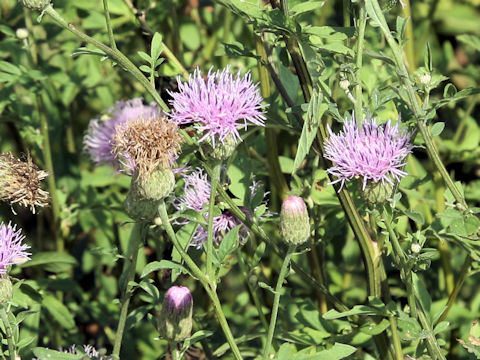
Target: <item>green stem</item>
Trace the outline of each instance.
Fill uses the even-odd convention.
[[[108,7],[108,0],[103,0],[104,14],[106,22],[107,29],[110,43],[110,45],[115,51],[117,48],[114,38],[113,29],[111,24],[110,15]]]
[[[395,351],[395,356],[396,360],[404,360],[401,342],[400,337],[397,326],[397,321],[395,317],[390,315],[389,320],[391,325],[391,329],[393,341],[393,343]]]
[[[116,49],[111,48],[80,31],[72,24],[66,22],[50,4],[43,10],[47,14],[58,24],[62,27],[68,30],[84,41],[95,46],[104,52],[114,60],[134,77],[145,89],[159,105],[163,110],[168,112],[169,110],[167,105],[156,91],[151,85],[149,81],[137,67],[122,53]]]
[[[216,284],[208,278],[185,251],[178,241],[175,233],[170,223],[166,209],[165,202],[162,200],[158,207],[159,215],[162,221],[162,225],[167,233],[175,248],[179,253],[183,260],[187,265],[192,273],[200,282],[206,291],[213,303],[217,318],[229,344],[235,359],[239,360],[243,359],[233,337],[216,292],[215,290]]]
[[[264,360],[270,358],[270,349],[274,334],[277,317],[282,286],[289,267],[290,261],[294,253],[296,246],[294,245],[290,245],[285,256],[278,278],[276,286],[272,311],[270,323],[268,331],[267,340],[264,348],[263,355]]]
[[[8,315],[3,305],[0,305],[0,318],[3,323],[5,328],[5,332],[7,340],[9,354],[9,358],[12,360],[16,360],[16,353],[14,341],[13,336],[12,328],[8,318]]]
[[[458,279],[453,290],[450,295],[445,309],[443,311],[437,322],[438,323],[445,320],[457,297],[464,282],[468,276],[472,262],[472,258],[469,256],[467,256]]]
[[[140,244],[142,244],[147,231],[146,224],[135,223],[134,228],[133,228],[129,239],[124,268],[122,276],[124,276],[123,292],[121,300],[121,310],[114,342],[113,355],[115,358],[119,358],[126,321],[128,313],[128,309],[132,293],[132,287],[131,282],[134,280]]]
[[[207,243],[207,277],[210,279],[214,279],[213,269],[212,264],[213,266],[213,226],[214,210],[216,194],[216,190],[218,182],[220,178],[221,166],[221,162],[217,162],[214,166],[213,171],[213,176],[211,180],[211,188],[209,204],[208,213],[208,220]]]
[[[356,67],[355,71],[356,75],[354,91],[355,99],[354,105],[356,121],[360,124],[362,122],[363,116],[362,92],[361,73],[363,61],[363,53],[365,45],[365,32],[367,20],[367,16],[364,2],[359,2],[359,14],[357,30],[358,34],[357,43],[355,67]]]
[[[253,287],[249,280],[249,271],[246,264],[241,252],[239,248],[237,248],[236,252],[238,263],[251,297],[256,308],[261,322],[264,327],[268,332],[268,322],[262,309],[262,305],[257,293]]]
[[[177,342],[173,341],[169,341],[170,350],[171,354],[171,359],[174,360],[179,360],[181,359],[180,352],[178,349],[178,345]]]
[[[411,5],[410,0],[403,0],[404,4],[403,9],[403,16],[410,19],[406,25],[406,39],[408,40],[406,43],[406,55],[409,73],[413,73],[416,68],[416,63],[414,45],[413,21],[411,9]]]

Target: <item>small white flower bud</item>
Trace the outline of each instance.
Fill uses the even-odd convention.
[[[420,83],[426,86],[427,85],[429,85],[432,78],[430,74],[428,73],[424,73],[420,75],[419,78]]]
[[[345,91],[349,89],[350,83],[348,79],[344,78],[345,79],[340,80],[339,85],[341,89]]]
[[[412,243],[411,245],[411,249],[412,253],[416,254],[420,253],[420,252],[422,248],[420,244],[418,243]]]
[[[28,30],[24,28],[18,28],[16,31],[16,37],[21,40],[28,38]]]

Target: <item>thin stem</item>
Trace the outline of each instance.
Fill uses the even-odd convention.
[[[217,162],[214,166],[213,172],[213,176],[211,180],[211,188],[209,204],[208,217],[207,242],[207,277],[210,279],[214,279],[213,268],[212,269],[213,259],[213,226],[214,210],[216,194],[216,189],[220,176],[221,166],[221,162]]]
[[[163,110],[168,112],[169,108],[156,91],[151,85],[149,81],[137,67],[124,55],[120,51],[111,48],[80,31],[72,24],[63,19],[50,4],[43,10],[47,14],[58,24],[62,27],[68,30],[84,41],[95,46],[104,52],[114,60],[134,77],[145,89],[159,105]]]
[[[390,315],[389,320],[391,325],[391,329],[396,360],[404,360],[401,342],[400,337],[397,326],[397,321],[395,317]]]
[[[361,123],[363,116],[362,91],[361,75],[363,60],[363,53],[365,45],[365,32],[367,20],[367,16],[364,2],[359,2],[359,15],[357,29],[358,33],[356,55],[356,59],[355,63],[356,67],[355,71],[356,83],[354,88],[355,100],[354,102],[355,116],[358,123]]]
[[[230,329],[219,300],[215,290],[215,283],[209,279],[186,252],[180,244],[170,223],[166,209],[165,202],[162,200],[159,205],[158,210],[163,226],[174,246],[195,277],[199,280],[212,301],[219,322],[229,344],[235,359],[239,360],[243,359]]]
[[[273,305],[270,323],[268,331],[267,340],[264,348],[263,355],[263,359],[268,359],[270,354],[270,349],[274,334],[277,317],[282,286],[289,267],[290,261],[296,248],[295,244],[288,247],[288,249],[281,268],[276,285]]]
[[[103,0],[104,14],[106,22],[107,29],[110,43],[110,45],[115,51],[117,48],[114,38],[113,29],[111,24],[110,15],[108,7],[108,0]]]
[[[472,258],[469,256],[467,256],[458,279],[453,290],[450,295],[445,309],[443,311],[437,322],[438,323],[445,320],[457,297],[464,282],[468,276],[472,262]]]
[[[180,352],[178,349],[178,345],[177,342],[173,341],[169,341],[169,342],[171,357],[172,360],[179,360],[181,359]]]
[[[134,280],[140,244],[142,244],[147,231],[146,224],[135,223],[129,239],[124,268],[122,276],[125,280],[123,292],[121,300],[121,310],[114,341],[113,355],[115,358],[119,358],[126,321],[128,313],[128,309],[132,293],[132,287],[131,282]]]
[[[0,305],[0,318],[3,323],[5,328],[5,332],[7,340],[9,354],[9,358],[12,360],[16,360],[16,353],[14,341],[13,336],[12,328],[8,318],[8,315],[3,305]]]
[[[245,282],[248,288],[250,295],[255,306],[257,310],[260,320],[266,331],[268,331],[268,322],[262,309],[262,305],[257,293],[253,287],[249,280],[249,271],[246,264],[241,252],[239,248],[237,248],[236,253],[239,266]]]
[[[411,5],[410,0],[403,0],[404,5],[403,8],[403,14],[405,18],[410,18],[406,26],[406,39],[408,40],[406,44],[406,56],[408,68],[410,74],[414,72],[416,67],[414,40],[415,39],[413,31],[413,21],[411,9]]]

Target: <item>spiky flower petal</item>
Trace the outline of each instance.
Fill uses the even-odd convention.
[[[47,171],[39,170],[28,155],[26,161],[19,160],[11,154],[2,154],[0,157],[0,200],[10,203],[10,205],[17,204],[29,208],[35,214],[35,207],[43,207],[48,205],[49,197],[49,193],[41,189],[41,183],[48,175]]]
[[[398,123],[392,126],[391,121],[379,126],[374,118],[367,118],[360,127],[356,124],[355,119],[345,121],[343,129],[339,134],[335,134],[328,128],[330,136],[325,140],[325,157],[335,164],[326,171],[337,178],[333,183],[341,182],[341,187],[353,178],[362,178],[362,190],[365,190],[368,181],[393,183],[393,179],[398,180],[407,174],[402,168],[405,164],[405,159],[412,149],[412,145],[409,144],[410,134],[399,129]]]
[[[88,127],[87,133],[84,138],[84,145],[85,149],[89,154],[93,162],[98,165],[104,163],[109,163],[118,168],[118,164],[116,164],[113,152],[113,140],[117,126],[133,120],[158,117],[160,113],[157,105],[153,103],[149,105],[144,105],[141,98],[135,98],[127,101],[119,101],[107,111],[107,115],[91,120]]]
[[[193,124],[202,134],[200,141],[210,138],[213,148],[218,140],[223,143],[227,136],[232,135],[235,141],[241,141],[238,129],[242,127],[246,129],[248,123],[264,127],[265,116],[263,114],[262,98],[256,84],[252,82],[250,72],[241,78],[240,73],[235,76],[230,73],[230,66],[221,71],[213,72],[209,71],[205,80],[200,70],[196,69],[187,82],[183,83],[178,77],[178,92],[168,92],[172,97],[171,103],[173,110],[170,116],[176,124]]]
[[[166,118],[160,116],[149,118],[140,118],[126,122],[117,126],[113,140],[113,151],[116,158],[123,164],[129,165],[133,162],[141,175],[150,173],[159,167],[166,168],[170,168],[173,163],[176,159],[179,152],[182,139],[178,131],[178,126]]]
[[[22,243],[25,237],[21,232],[21,229],[16,230],[16,224],[12,227],[10,223],[6,225],[2,222],[0,225],[0,275],[3,275],[7,273],[7,267],[16,264],[20,264],[25,262],[31,258],[28,257],[32,254],[26,251],[31,247]]]

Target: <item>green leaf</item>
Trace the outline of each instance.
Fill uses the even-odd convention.
[[[162,43],[162,35],[157,32],[153,35],[153,36],[151,44],[151,56],[154,61],[156,61],[160,56],[164,49],[164,47]]]
[[[423,282],[416,273],[412,272],[413,285],[419,297],[419,300],[427,316],[429,316],[432,302],[430,295]]]
[[[266,243],[265,242],[261,242],[257,247],[254,254],[252,259],[251,266],[253,267],[257,266],[261,259],[265,251],[266,245]]]
[[[479,37],[475,35],[471,35],[463,34],[465,35],[460,35],[456,37],[457,40],[465,44],[470,46],[477,51],[480,51],[480,37]]]
[[[42,305],[50,314],[63,328],[67,329],[71,329],[75,327],[75,322],[71,312],[66,306],[55,297],[48,294],[43,297]]]
[[[258,284],[260,287],[265,289],[269,291],[273,294],[277,293],[276,292],[274,289],[274,288],[267,284],[263,282],[258,282]]]
[[[355,306],[350,310],[341,313],[333,309],[324,314],[323,313],[323,318],[327,320],[332,320],[354,315],[369,315],[378,314],[380,310],[364,305],[358,305],[356,306]]]
[[[141,276],[142,278],[148,275],[153,272],[165,269],[174,269],[178,270],[183,273],[188,273],[187,269],[182,265],[179,263],[167,260],[163,260],[159,261],[155,261],[150,263],[146,265],[142,272]]]
[[[11,63],[4,61],[0,60],[0,71],[6,73],[17,75],[21,75],[21,70],[16,66]]]
[[[292,173],[294,173],[299,167],[309,152],[312,144],[315,138],[323,115],[328,108],[328,105],[322,102],[323,96],[316,90],[315,90],[309,103],[307,111],[307,119],[304,123],[301,135],[299,140],[297,153],[296,154]]]
[[[290,13],[294,16],[297,16],[301,14],[315,10],[318,8],[322,7],[324,5],[325,1],[311,1],[309,2],[301,2],[295,5],[290,9]]]
[[[146,53],[142,51],[139,51],[137,52],[140,57],[149,64],[151,64],[153,62],[151,57]]]
[[[434,124],[431,129],[431,136],[433,137],[437,136],[441,134],[445,127],[445,123],[443,122],[438,122]]]
[[[433,59],[431,48],[429,42],[427,42],[426,50],[424,59],[425,67],[430,74],[433,70],[433,62],[432,57]]]
[[[346,344],[336,343],[329,349],[321,351],[315,354],[296,354],[290,359],[295,360],[340,360],[348,357],[354,353],[357,349],[354,347]]]
[[[379,324],[370,323],[366,323],[360,327],[360,331],[366,334],[371,335],[377,335],[381,333],[387,329],[390,325],[390,322],[386,319],[382,319]]]
[[[21,265],[21,267],[28,267],[41,265],[45,270],[52,272],[62,272],[68,270],[77,265],[77,260],[70,255],[64,253],[52,252],[41,252],[34,254],[30,260]]]
[[[238,225],[233,229],[226,234],[221,242],[217,251],[217,256],[220,263],[223,263],[226,257],[232,253],[238,246],[239,240],[239,230],[242,225]]]
[[[71,354],[58,351],[44,348],[37,347],[33,349],[32,350],[33,354],[40,360],[77,360],[82,359],[82,355]]]
[[[422,213],[416,210],[410,209],[403,211],[403,213],[416,223],[420,225],[420,226],[424,225],[425,221],[423,216]]]
[[[355,34],[355,28],[351,27],[341,27],[319,26],[308,27],[302,28],[302,32],[307,35],[316,36],[320,38],[325,39],[332,41],[341,41],[351,37]]]

